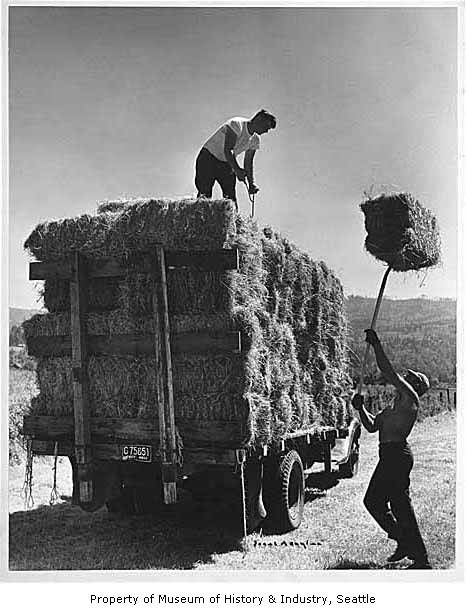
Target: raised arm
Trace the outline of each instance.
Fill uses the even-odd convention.
[[[224,148],[224,154],[227,161],[230,166],[237,177],[240,181],[244,181],[246,174],[245,170],[240,167],[233,152],[233,149],[237,141],[237,137],[233,130],[228,126],[226,126],[226,130]]]
[[[384,351],[381,343],[376,333],[373,329],[366,329],[366,341],[373,347],[378,367],[388,382],[395,386],[398,392],[403,395],[407,395],[416,405],[419,405],[419,398],[416,392],[408,382],[396,372]]]
[[[364,406],[364,401],[363,396],[359,394],[355,394],[352,400],[352,404],[355,409],[359,412],[360,418],[363,425],[369,433],[373,433],[377,431],[379,427],[378,426],[377,415],[375,417],[366,410]]]

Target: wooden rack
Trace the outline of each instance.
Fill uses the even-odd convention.
[[[70,336],[40,336],[27,339],[28,352],[36,357],[55,356],[72,356],[73,401],[74,417],[29,416],[24,419],[24,434],[33,438],[33,451],[47,455],[57,440],[59,454],[75,455],[77,464],[80,502],[86,503],[93,499],[92,459],[118,459],[118,442],[130,439],[134,441],[158,441],[158,460],[161,464],[165,504],[176,502],[177,450],[172,365],[172,352],[241,351],[241,334],[234,331],[207,331],[171,335],[170,328],[167,286],[167,269],[184,268],[200,271],[223,271],[239,269],[238,250],[228,249],[205,251],[174,251],[155,245],[152,252],[140,256],[137,272],[149,273],[152,280],[152,312],[155,333],[151,335],[88,335],[85,326],[88,300],[88,283],[91,278],[123,277],[129,269],[113,258],[89,262],[77,251],[71,260],[64,262],[34,262],[30,264],[30,280],[65,279],[70,280],[71,332]],[[89,356],[99,354],[134,354],[154,354],[157,371],[157,424],[139,420],[112,418],[92,418],[89,409],[89,386],[87,366]],[[187,426],[202,441],[202,422]],[[214,424],[209,421],[209,428],[225,429],[225,423]]]

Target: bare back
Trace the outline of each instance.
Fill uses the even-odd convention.
[[[392,407],[387,408],[381,412],[376,416],[375,420],[379,433],[379,439],[380,443],[395,442],[401,442],[406,440],[411,432],[417,417],[418,407],[414,400],[408,394],[398,393]]]

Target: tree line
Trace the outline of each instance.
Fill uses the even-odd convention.
[[[452,299],[434,299],[420,298],[405,300],[384,299],[380,312],[376,328],[385,348],[387,354],[396,369],[402,371],[408,368],[425,372],[435,386],[441,383],[456,384],[456,301]],[[353,378],[357,378],[360,371],[360,360],[365,350],[365,338],[364,331],[370,324],[375,303],[375,299],[357,296],[349,296],[346,301],[349,329],[350,361]],[[372,351],[367,366],[367,383],[381,383],[382,378],[377,368]]]

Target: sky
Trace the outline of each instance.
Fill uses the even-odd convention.
[[[395,298],[456,296],[457,256],[457,15],[455,7],[431,8],[378,7],[346,8],[105,7],[9,6],[9,306],[39,309],[37,287],[28,280],[28,256],[21,247],[32,229],[41,221],[95,212],[98,200],[139,196],[176,198],[194,195],[194,161],[203,143],[219,125],[232,116],[250,117],[264,107],[277,116],[277,128],[262,137],[261,149],[255,157],[255,175],[260,191],[255,201],[258,223],[274,227],[314,258],[325,261],[341,279],[346,294],[376,295],[385,268],[364,250],[364,220],[358,206],[367,194],[386,190],[409,191],[438,217],[442,238],[442,266],[419,276],[411,273],[391,274],[386,293]],[[241,213],[251,212],[246,190],[238,186]]]

